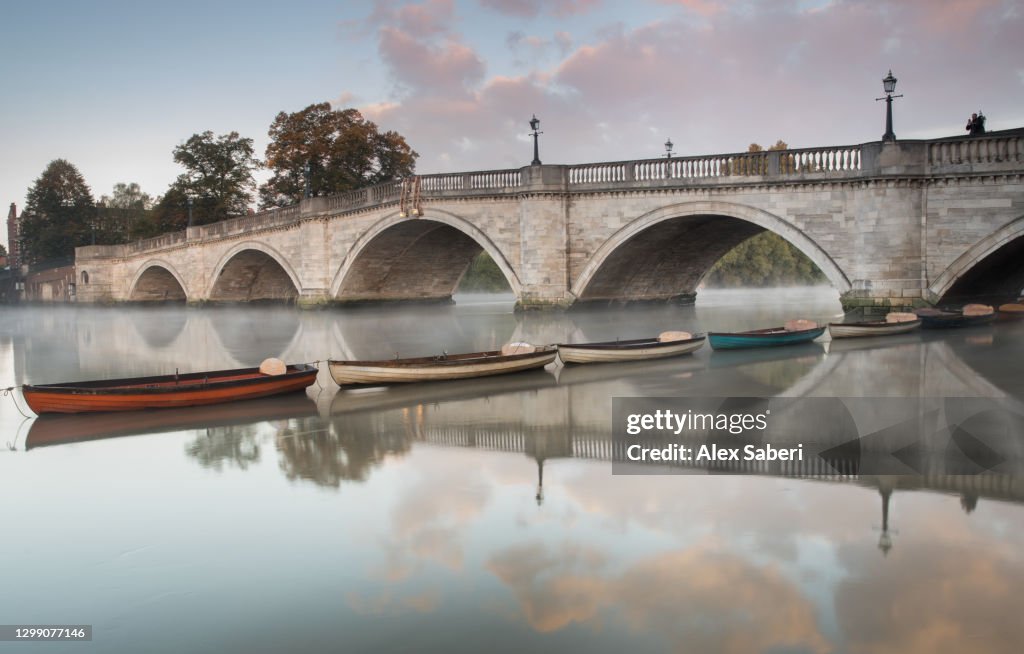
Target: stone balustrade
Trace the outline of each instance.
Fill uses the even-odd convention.
[[[750,182],[760,183],[783,182],[795,179],[855,179],[910,172],[955,174],[980,166],[1018,170],[1024,158],[1024,128],[991,133],[980,137],[954,137],[924,141],[897,141],[897,168],[893,168],[892,156],[881,156],[886,144],[876,142],[854,145],[695,156],[543,167],[565,171],[558,184],[550,186],[551,175],[527,176],[534,167],[424,175],[324,197],[312,198],[295,205],[235,218],[182,231],[111,248],[110,256],[126,256],[245,232],[287,225],[309,217],[344,214],[400,202],[404,192],[409,198],[413,191],[411,179],[418,179],[420,199],[517,193],[530,189],[572,191],[619,190],[631,188],[713,185]]]
[[[953,164],[966,164],[1016,162],[1024,161],[1024,135],[1017,133],[995,133],[983,136],[966,137],[932,142],[928,144],[928,165],[939,166]]]

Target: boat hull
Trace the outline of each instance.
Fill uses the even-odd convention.
[[[653,339],[646,339],[635,341],[629,341],[587,344],[559,344],[558,349],[558,356],[563,363],[570,364],[602,363],[652,360],[689,354],[700,348],[706,339],[702,336],[679,341],[660,342]]]
[[[887,323],[883,321],[852,323],[829,323],[829,331],[832,338],[848,338],[881,336],[907,333],[921,326],[921,319],[896,323]]]
[[[783,346],[809,342],[822,335],[827,327],[823,326],[811,329],[796,331],[786,331],[782,329],[762,330],[758,332],[723,333],[708,333],[708,339],[713,349],[734,349]]]
[[[198,406],[269,397],[303,390],[315,382],[318,370],[313,366],[303,364],[289,367],[284,375],[261,375],[256,368],[170,376],[48,385],[25,385],[22,390],[27,404],[36,414],[111,412]]]
[[[921,329],[951,329],[985,325],[993,322],[996,318],[996,313],[977,316],[967,316],[960,314],[926,315],[921,315]]]
[[[332,379],[340,386],[357,385],[380,385],[465,379],[506,374],[541,368],[553,362],[557,355],[556,349],[551,347],[527,354],[504,356],[497,352],[481,353],[477,356],[458,355],[451,357],[444,357],[386,361],[328,361]]]

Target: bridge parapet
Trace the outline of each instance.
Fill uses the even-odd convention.
[[[688,157],[682,157],[577,165],[569,167],[569,185],[645,184],[654,181],[675,180],[702,183],[712,179],[756,176],[768,178],[785,177],[807,173],[826,172],[858,173],[861,169],[861,150],[863,145],[832,147]]]
[[[260,229],[290,225],[301,218],[301,205],[291,205],[291,206],[264,211],[259,213],[232,218],[202,226],[188,228],[188,240],[205,240],[254,231]],[[177,232],[179,236],[183,232]]]
[[[1024,161],[1024,130],[1009,130],[1002,132],[994,132],[982,137],[970,136],[931,142],[928,146],[928,165],[934,168],[966,166],[981,164],[1016,164]]]

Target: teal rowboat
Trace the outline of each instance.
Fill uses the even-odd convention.
[[[822,335],[827,327],[823,326],[793,331],[781,327],[733,333],[723,333],[709,332],[708,337],[711,347],[715,349],[733,349],[790,345],[808,342]]]

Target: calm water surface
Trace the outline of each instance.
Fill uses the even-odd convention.
[[[88,418],[23,420],[9,397],[0,400],[0,624],[94,624],[92,643],[0,644],[1,652],[303,652],[364,651],[527,652],[1020,652],[1024,641],[1024,484],[1019,477],[875,477],[822,479],[761,475],[612,476],[608,457],[612,397],[697,395],[892,396],[1001,396],[1024,401],[1024,324],[747,352],[710,352],[652,364],[548,369],[504,378],[339,393],[324,370],[308,394],[211,408]],[[0,308],[0,386],[251,366],[271,355],[295,362],[340,358],[388,358],[496,348],[512,340],[545,343],[639,337],[670,329],[701,331],[766,327],[796,316],[827,320],[842,312],[829,288],[767,292],[704,291],[696,307],[513,314],[509,298],[462,298],[456,307],[307,313],[284,308],[188,309]]]

